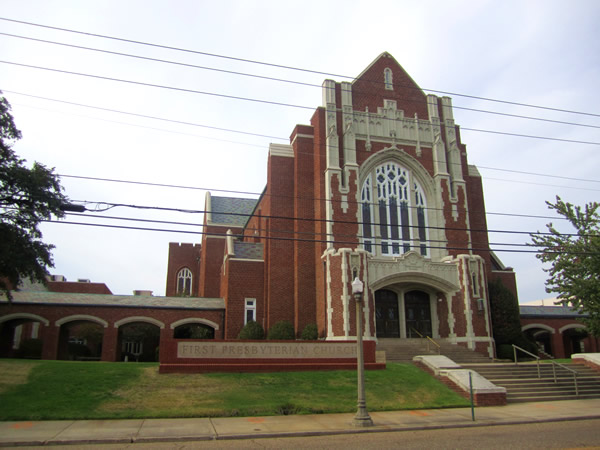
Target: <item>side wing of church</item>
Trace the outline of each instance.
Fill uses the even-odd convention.
[[[451,98],[425,94],[390,54],[384,52],[352,82],[325,81],[322,86],[323,102],[314,113],[309,125],[297,125],[290,136],[290,145],[270,145],[266,188],[258,200],[206,195],[204,234],[200,245],[170,243],[166,294],[225,299],[224,339],[235,339],[246,322],[254,319],[266,329],[283,319],[293,323],[298,336],[307,324],[317,324],[320,337],[329,340],[354,340],[356,319],[350,283],[356,276],[365,283],[364,339],[421,337],[443,338],[490,356],[495,355],[487,283],[497,277],[517,295],[514,271],[505,268],[489,248],[481,178],[475,166],[468,164],[466,147],[460,140],[460,129],[454,122]]]

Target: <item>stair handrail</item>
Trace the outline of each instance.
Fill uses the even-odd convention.
[[[552,364],[553,370],[553,374],[554,382],[557,383],[556,374],[556,370],[555,366],[558,366],[568,371],[572,372],[574,380],[575,391],[577,398],[579,395],[578,390],[577,377],[578,373],[577,371],[566,366],[560,363],[556,362],[552,360],[547,360]]]
[[[536,359],[537,364],[538,378],[542,379],[541,378],[540,362],[540,358],[536,355],[520,347],[513,344],[512,344],[514,355],[514,359],[515,365],[518,365],[517,350],[521,351],[531,356]]]
[[[579,395],[578,391],[577,376],[578,372],[560,363],[558,363],[552,360],[548,360],[552,365],[553,373],[553,377],[554,383],[557,383],[556,372],[556,366],[558,366],[569,371],[573,373],[575,391],[577,398]],[[541,380],[540,363],[540,358],[532,353],[513,344],[512,345],[514,353],[515,365],[519,364],[518,363],[517,358],[517,349],[535,358],[537,363],[538,376]]]
[[[427,350],[429,353],[430,349],[430,343],[434,344],[437,348],[437,349],[438,354],[441,354],[441,345],[437,343],[434,339],[428,336],[423,336],[419,331],[414,328],[411,327],[411,330],[415,332],[416,334],[422,338],[426,338],[427,340]]]

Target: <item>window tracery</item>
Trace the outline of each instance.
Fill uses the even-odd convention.
[[[394,162],[387,162],[378,166],[367,175],[361,188],[362,240],[364,249],[374,254],[389,255],[399,255],[410,251],[413,247],[418,248],[422,255],[428,255],[427,240],[426,197],[423,190],[415,179],[411,181],[411,174],[407,169]]]
[[[187,268],[183,268],[178,272],[177,277],[177,295],[189,296],[191,295],[192,285],[192,280],[193,278],[191,270]]]

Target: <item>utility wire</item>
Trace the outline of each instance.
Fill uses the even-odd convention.
[[[0,17],[0,20],[32,26],[100,38],[146,46],[187,53],[213,57],[241,62],[291,70],[353,80],[357,79],[355,77],[314,70],[241,58],[176,47],[117,37],[51,26],[13,19]],[[437,93],[499,103],[566,113],[591,116],[600,118],[600,114],[562,109],[510,101],[457,93],[446,91],[424,88],[421,90]]]
[[[225,233],[219,233],[200,231],[179,230],[138,227],[92,223],[67,221],[43,220],[45,222],[75,225],[100,227],[141,231],[152,231],[176,233],[214,236],[219,237],[224,237],[243,238],[243,235],[229,235]],[[430,249],[437,249],[459,251],[486,252],[534,253],[540,253],[540,250],[507,249],[501,248],[482,248],[464,247],[434,246],[423,244]],[[326,239],[310,239],[275,236],[258,236],[257,239],[271,240],[316,243],[346,245],[360,245],[356,240],[350,241],[345,241]],[[595,255],[598,253],[590,252],[569,252],[569,254],[576,255]],[[563,254],[566,252],[558,251],[547,251],[544,253],[552,253]],[[372,243],[373,246],[377,246],[386,245],[381,243]]]
[[[81,107],[120,114],[149,119],[161,121],[183,125],[203,128],[252,136],[287,141],[290,139],[286,138],[274,136],[238,130],[226,128],[222,128],[208,125],[165,118],[166,117],[153,116],[130,112],[101,107],[84,104],[45,97],[22,93],[17,91],[3,90],[3,92],[8,93],[55,102]],[[105,119],[97,119],[101,121]]]
[[[198,227],[204,227],[205,225],[201,223],[172,221],[116,216],[111,216],[96,214],[92,216],[83,213],[71,212],[66,212],[65,215],[93,218],[139,222]],[[502,233],[506,234],[537,235],[551,235],[556,236],[556,233],[548,232],[533,232],[510,230],[481,230],[468,228],[427,226],[424,228],[431,229],[449,231],[468,231],[472,233]],[[261,218],[283,219],[290,220],[309,220],[315,222],[327,222],[357,225],[365,225],[361,222],[345,221],[338,221],[323,219],[295,219],[277,216],[261,216]],[[291,230],[268,229],[270,233],[305,234],[316,235],[327,234],[324,232],[314,232]],[[336,233],[336,236],[352,238],[357,237],[361,239],[371,239],[362,235]],[[506,243],[490,243],[490,245],[505,245],[526,246],[530,244]],[[576,233],[560,233],[560,236],[583,236]],[[441,240],[425,239],[426,242],[446,242]],[[239,213],[234,215],[252,217],[252,214],[243,214]],[[415,225],[408,225],[408,228],[417,229],[420,228]],[[381,224],[375,223],[369,223],[369,225],[379,226]],[[409,239],[409,241],[415,241],[416,239]],[[240,228],[233,225],[232,228]],[[225,213],[218,213],[222,215]]]
[[[111,112],[128,115],[156,120],[222,131],[280,140],[288,142],[288,138],[267,135],[231,129],[222,128],[206,125],[168,119],[163,117],[151,116],[101,107],[78,103],[55,99],[8,90],[4,90],[4,92],[49,101],[63,103],[80,107],[88,108]],[[482,169],[537,176],[585,182],[600,183],[600,180],[587,179],[540,173],[476,165],[478,169]],[[179,134],[189,135],[191,134],[134,124],[98,118],[91,119],[99,120],[160,131]],[[190,135],[197,137],[242,145],[252,146],[264,149],[262,145],[231,141],[206,136]],[[586,190],[595,190],[593,189],[568,186],[547,185],[545,186]],[[494,180],[526,183],[521,181],[496,179]],[[448,160],[447,164],[462,165],[462,163],[453,163]],[[299,152],[299,154],[314,154],[307,152]],[[495,179],[493,178],[485,177],[485,179]],[[105,179],[104,181],[117,181]],[[70,175],[63,175],[67,177]]]
[[[148,57],[127,53],[113,51],[59,42],[0,32],[0,35],[67,47],[119,56],[132,58],[154,62],[210,71],[273,81],[318,88],[322,89],[322,85],[280,78],[271,77],[237,71],[228,70],[162,59]],[[453,109],[496,115],[515,118],[540,121],[552,123],[600,129],[600,126],[587,124],[554,120],[550,119],[493,111],[464,107],[453,104]],[[353,95],[360,95],[362,92],[353,90]]]
[[[292,196],[277,194],[268,194],[265,192],[260,193],[248,191],[227,190],[214,188],[158,183],[124,180],[96,177],[92,177],[63,174],[58,174],[60,177],[78,179],[129,184],[150,186],[182,189],[197,190],[208,192],[218,192],[230,194],[258,196],[264,196],[269,195],[274,198],[286,198],[292,200],[327,201],[340,203],[342,200],[327,199],[323,198]],[[486,215],[497,215],[530,218],[534,218],[558,220],[566,220],[565,218],[539,215],[508,213],[486,212]],[[347,199],[346,203],[353,204],[361,204],[365,203]],[[443,211],[442,208],[423,207],[427,210]],[[366,202],[371,205],[379,205],[379,203],[371,202]],[[409,208],[413,209],[417,207],[411,205]]]
[[[66,74],[123,83],[128,84],[162,89],[193,94],[206,95],[216,97],[260,103],[277,106],[288,107],[314,111],[315,107],[266,100],[247,97],[229,95],[170,86],[117,78],[64,70],[0,60],[0,63],[40,70]],[[589,145],[596,145],[600,146],[600,142],[596,142],[565,139],[543,136],[530,135],[479,129],[460,127],[462,130],[497,134],[511,136],[574,143]],[[387,119],[391,121],[397,119]],[[351,114],[355,115],[356,111]]]
[[[116,207],[124,207],[136,209],[166,211],[193,214],[212,214],[222,216],[228,216],[248,218],[253,218],[251,217],[278,220],[318,223],[325,223],[355,225],[362,225],[366,224],[377,227],[383,224],[374,221],[363,222],[349,220],[309,218],[272,215],[263,215],[257,216],[253,213],[245,213],[222,211],[213,211],[188,209],[156,206],[149,206],[106,202],[86,201],[85,204],[96,204],[98,208],[97,210],[86,209],[90,212],[103,212]],[[424,228],[437,230],[450,231],[467,231],[473,233],[494,233],[517,234],[537,234],[541,235],[553,233],[537,231],[533,232],[510,230],[499,230],[479,229],[456,227],[424,226]],[[241,225],[229,225],[235,228],[245,228],[248,223]],[[561,235],[568,236],[580,236],[576,234],[561,233]],[[419,225],[405,225],[410,228],[418,229]],[[546,217],[552,219],[556,219],[556,217]],[[101,207],[101,205],[106,205],[106,207]],[[280,231],[283,232],[292,232],[290,231]],[[387,226],[391,224],[384,224]]]

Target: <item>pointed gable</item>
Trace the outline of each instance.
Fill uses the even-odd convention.
[[[384,100],[395,100],[397,110],[404,110],[404,117],[414,117],[415,113],[422,119],[428,119],[426,95],[394,58],[389,53],[383,52],[352,82],[353,110],[365,111],[368,106],[369,112],[377,112],[377,108],[384,107]]]

